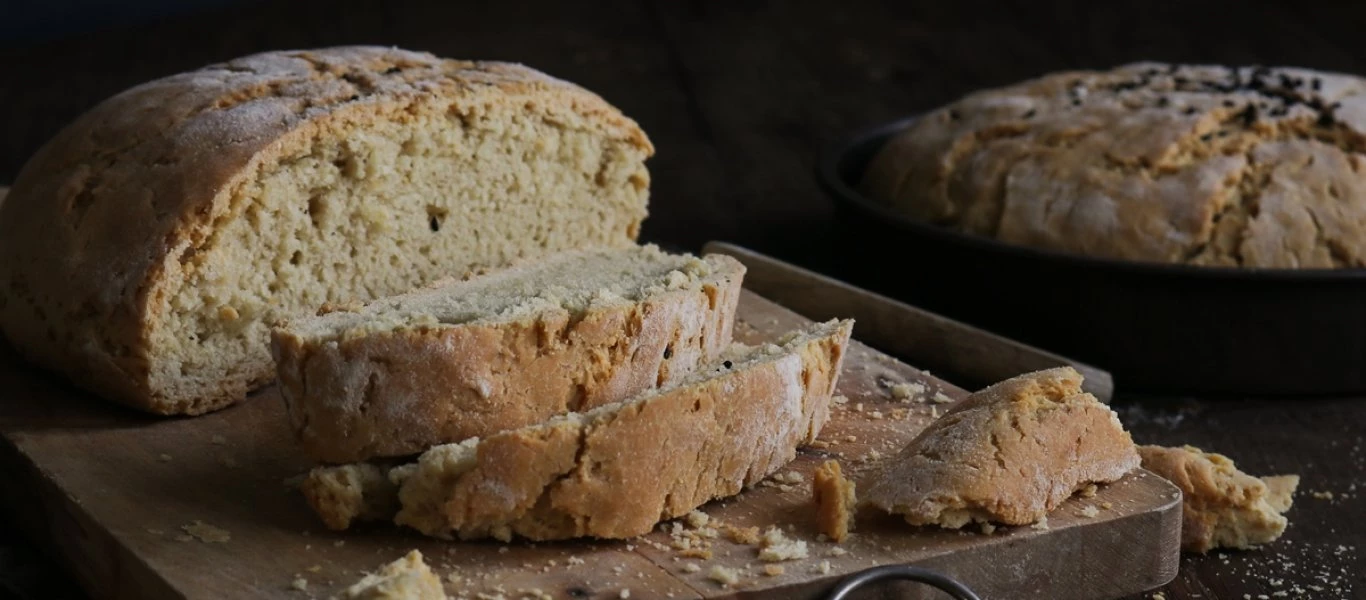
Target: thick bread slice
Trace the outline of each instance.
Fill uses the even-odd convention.
[[[556,418],[545,423],[478,439],[435,447],[423,454],[416,463],[392,469],[389,479],[401,483],[399,494],[402,507],[394,521],[436,537],[509,539],[513,534],[538,541],[579,537],[625,538],[647,533],[659,521],[683,515],[713,499],[731,496],[768,476],[795,458],[795,448],[814,440],[829,417],[829,401],[836,383],[853,322],[834,321],[806,328],[779,345],[731,349],[728,356],[677,383],[647,392],[630,400]],[[328,472],[346,467],[316,468],[309,479],[329,478]],[[391,493],[382,484],[364,493]]]
[[[1146,445],[1138,448],[1143,468],[1167,479],[1183,491],[1182,549],[1189,552],[1205,553],[1214,548],[1232,548],[1245,549],[1277,539],[1289,524],[1284,514],[1291,506],[1293,493],[1299,482],[1297,474],[1259,478],[1243,473],[1227,456],[1206,452],[1192,446],[1176,448]]]
[[[257,54],[136,86],[97,105],[49,141],[23,168],[0,212],[0,318],[5,335],[23,355],[108,398],[160,414],[196,414],[226,406],[274,378],[267,329],[278,320],[311,313],[326,302],[364,301],[397,293],[477,267],[496,266],[558,250],[631,245],[646,214],[649,177],[643,162],[654,151],[638,125],[594,94],[521,65],[440,59],[428,54],[375,46]]]
[[[362,308],[295,320],[273,331],[273,347],[281,389],[293,425],[308,455],[322,462],[345,463],[376,457],[419,454],[430,447],[538,423],[557,415],[616,402],[683,377],[730,345],[733,319],[745,270],[742,264],[727,256],[672,255],[647,246],[618,249],[567,252],[512,268],[380,300]]]
[[[920,433],[896,456],[884,463],[863,495],[868,504],[903,517],[913,525],[933,524],[948,528],[959,528],[973,521],[1023,525],[1037,522],[1087,483],[1113,482],[1139,466],[1139,458],[1132,440],[1112,410],[1081,389],[1082,376],[1069,366],[1026,374],[997,383],[969,396]]]

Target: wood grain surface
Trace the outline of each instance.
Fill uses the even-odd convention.
[[[25,159],[65,123],[101,99],[138,82],[255,51],[352,43],[394,44],[450,56],[518,60],[586,85],[640,121],[660,150],[650,164],[654,184],[645,238],[693,250],[709,239],[732,241],[840,278],[840,254],[827,237],[834,210],[811,176],[817,151],[854,130],[934,107],[966,92],[1064,68],[1108,66],[1133,60],[1281,64],[1366,74],[1366,49],[1359,36],[1366,23],[1366,3],[1032,0],[917,2],[791,0],[787,2],[619,1],[485,3],[340,0],[300,0],[287,3],[246,2],[210,11],[0,49],[7,76],[0,93],[0,182],[11,181]],[[1366,494],[1366,397],[1282,399],[1133,396],[1120,385],[1114,401],[1138,442],[1171,444],[1192,443],[1225,453],[1256,475],[1296,471],[1305,477],[1284,538],[1262,550],[1183,557],[1178,579],[1160,590],[1167,599],[1349,598],[1366,596]],[[0,598],[82,598],[67,572],[42,556],[12,521],[0,520]]]
[[[287,481],[308,468],[286,426],[282,402],[273,389],[258,393],[249,403],[198,419],[152,419],[109,406],[35,372],[9,354],[0,359],[0,388],[7,391],[0,415],[0,476],[10,484],[0,495],[11,514],[62,557],[85,589],[100,598],[251,598],[330,597],[383,562],[419,547],[456,592],[523,596],[539,590],[558,598],[617,598],[626,589],[636,597],[714,598],[741,594],[777,598],[818,598],[839,576],[883,564],[919,564],[953,576],[990,598],[1102,599],[1159,586],[1175,576],[1180,517],[1179,490],[1142,470],[1100,490],[1093,499],[1073,498],[1049,515],[1048,528],[1003,528],[992,534],[912,528],[897,519],[871,514],[840,547],[817,539],[810,484],[812,471],[823,459],[839,458],[856,481],[899,448],[948,406],[931,400],[938,392],[957,399],[965,392],[855,342],[846,358],[839,391],[848,400],[836,405],[819,447],[807,449],[774,480],[704,508],[713,526],[782,528],[788,537],[808,543],[809,557],[782,562],[782,574],[765,574],[754,547],[720,539],[708,540],[711,558],[692,557],[675,546],[670,524],[644,537],[627,541],[521,544],[440,542],[389,526],[372,526],[345,533],[326,532]],[[739,338],[750,343],[769,341],[807,320],[747,292],[738,315]],[[887,383],[920,382],[928,388],[918,402],[893,399]],[[708,578],[715,566],[737,571],[741,582],[725,587]],[[1110,507],[1091,517],[1083,516],[1085,506]],[[196,534],[201,523],[217,529]],[[926,590],[907,587],[913,598]]]

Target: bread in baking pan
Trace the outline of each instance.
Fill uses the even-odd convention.
[[[375,301],[367,306],[296,319],[274,329],[272,346],[281,390],[292,423],[307,454],[320,462],[345,463],[377,457],[419,454],[429,447],[537,423],[561,413],[586,411],[677,380],[718,356],[730,343],[745,267],[726,255],[695,256],[662,252],[652,245],[565,252],[462,281],[454,281]]]
[[[794,459],[796,448],[814,440],[828,419],[830,399],[839,374],[853,322],[833,321],[799,330],[779,344],[731,348],[724,357],[681,380],[620,402],[558,417],[532,426],[429,449],[415,462],[390,469],[390,482],[398,482],[401,507],[394,521],[434,537],[468,539],[521,537],[543,541],[581,537],[626,538],[649,532],[659,521],[683,515],[711,500],[731,496],[767,477]],[[333,481],[332,471],[346,467],[319,467],[308,478]],[[392,493],[386,485],[375,485],[367,493]],[[367,500],[354,506],[383,503]]]
[[[864,503],[905,518],[911,525],[936,525],[954,530],[972,522],[1025,525],[1039,522],[1070,495],[1090,484],[1116,481],[1140,465],[1133,441],[1120,423],[1115,412],[1081,389],[1082,376],[1069,366],[1025,374],[994,384],[965,398],[915,437],[899,454],[884,461],[859,494]]]
[[[112,400],[159,414],[196,414],[227,406],[273,378],[267,328],[277,320],[311,313],[326,302],[362,301],[398,293],[440,278],[566,249],[627,246],[634,242],[646,212],[649,178],[644,162],[654,149],[636,124],[593,93],[517,64],[450,60],[392,48],[342,47],[255,55],[142,84],[104,101],[71,124],[39,150],[22,169],[0,214],[0,326],[21,354]]]
[[[888,141],[872,160],[860,184],[864,194],[913,219],[1017,245],[1087,256],[1146,262],[1257,268],[1340,268],[1366,265],[1366,78],[1291,68],[1229,67],[1140,63],[1109,70],[1055,73],[1007,87],[978,92],[927,114]]]

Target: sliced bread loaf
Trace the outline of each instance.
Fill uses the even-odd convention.
[[[110,399],[156,413],[197,414],[230,404],[274,377],[267,330],[277,320],[311,313],[327,301],[367,300],[400,292],[474,267],[498,265],[559,250],[632,244],[646,212],[649,178],[643,162],[654,151],[638,125],[594,94],[521,65],[450,60],[391,48],[347,47],[254,55],[136,86],[97,105],[39,150],[21,170],[0,215],[0,327],[21,354]]]
[[[745,269],[739,261],[719,254],[703,258],[665,253],[652,246],[568,252],[462,281],[456,281],[380,300],[364,307],[295,320],[273,331],[273,347],[281,389],[294,427],[307,453],[318,461],[336,463],[420,453],[429,447],[541,422],[553,416],[623,400],[645,390],[677,380],[718,355],[731,341],[732,323]]]
[[[814,440],[829,417],[829,407],[852,326],[851,321],[834,321],[798,331],[779,345],[731,348],[723,358],[675,383],[646,392],[631,399],[484,438],[433,447],[414,463],[391,469],[388,482],[375,482],[361,494],[393,494],[391,483],[400,483],[397,523],[437,537],[509,539],[513,534],[538,541],[579,537],[626,538],[649,532],[659,521],[683,515],[713,499],[731,496],[768,476],[795,458],[795,448]],[[304,490],[313,506],[334,526],[373,516],[357,507],[393,504],[390,500],[366,498],[348,502],[349,509],[331,510],[320,492],[343,466],[314,469]]]

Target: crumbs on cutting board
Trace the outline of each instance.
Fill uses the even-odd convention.
[[[195,538],[204,543],[225,543],[231,540],[231,535],[229,531],[204,522],[199,520],[196,520],[188,524],[183,525],[179,528],[187,535],[176,536],[178,541],[190,541]]]

